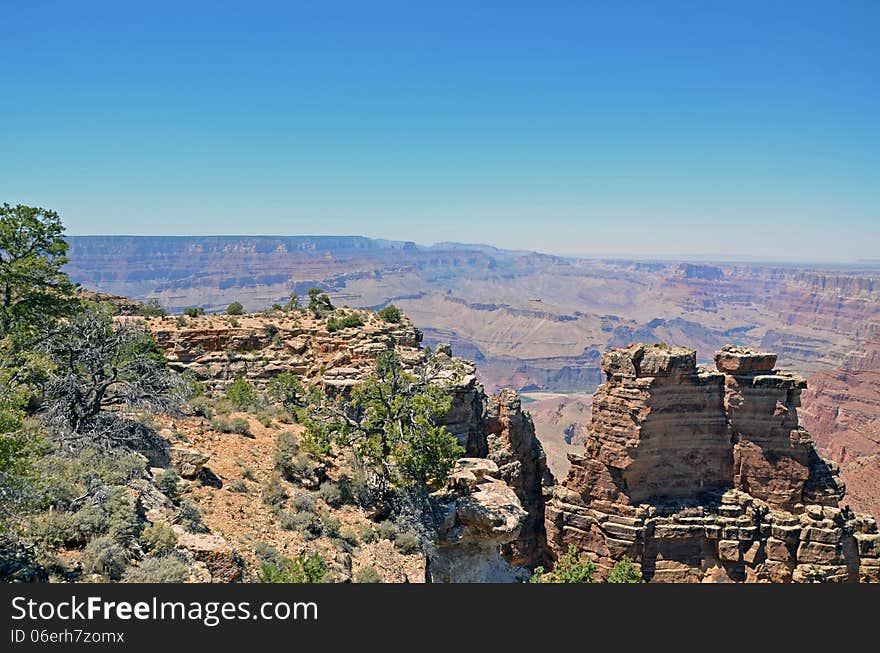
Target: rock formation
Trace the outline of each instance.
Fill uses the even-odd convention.
[[[514,579],[513,569],[543,564],[547,555],[544,528],[544,496],[553,482],[529,415],[523,412],[518,396],[510,390],[490,398],[477,380],[475,363],[453,357],[449,345],[439,345],[434,351],[439,370],[436,379],[452,396],[452,407],[445,417],[445,425],[465,449],[468,460],[482,460],[492,471],[481,470],[477,485],[469,486],[464,499],[452,509],[452,520],[440,526],[439,558],[432,563],[431,576],[436,580]],[[158,318],[144,320],[166,355],[170,368],[197,378],[210,393],[219,393],[238,376],[248,379],[255,387],[264,388],[270,379],[283,372],[295,373],[310,383],[320,384],[329,392],[346,392],[372,374],[376,355],[393,348],[406,366],[415,366],[427,360],[428,352],[420,346],[421,334],[407,319],[395,325],[383,321],[370,311],[360,311],[364,326],[329,332],[324,322],[302,313],[253,314],[239,317],[205,316],[190,319]],[[171,453],[172,461],[183,473],[197,473],[194,468],[205,461],[179,446]],[[502,519],[504,524],[489,527],[500,513],[517,516],[516,520]]]
[[[695,351],[677,347],[634,345],[603,354],[602,367],[606,380],[594,395],[590,428],[583,455],[570,455],[571,470],[545,507],[548,545],[556,557],[571,544],[597,561],[603,574],[624,555],[639,563],[646,580],[665,582],[733,581],[798,582],[823,581],[880,581],[880,539],[874,519],[837,506],[844,493],[836,468],[819,457],[808,434],[798,423],[797,409],[805,381],[793,374],[775,371],[776,355],[727,346],[716,355],[716,371],[697,367]]]

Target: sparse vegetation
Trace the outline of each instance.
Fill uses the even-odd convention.
[[[378,539],[385,540],[394,541],[397,536],[397,527],[389,520],[378,523],[376,527],[376,532]]]
[[[244,312],[244,307],[239,301],[235,301],[228,305],[226,311],[227,315],[234,316],[241,316]]]
[[[363,567],[354,575],[354,582],[361,584],[371,584],[382,583],[381,577],[374,567]]]
[[[327,572],[327,567],[323,558],[318,554],[308,555],[304,553],[292,559],[283,557],[278,564],[263,563],[259,580],[263,583],[322,583]]]
[[[142,561],[139,566],[129,568],[122,577],[123,582],[128,583],[181,583],[187,580],[187,567],[180,559],[172,555],[167,555],[161,557],[147,558]]]
[[[319,487],[319,495],[326,504],[332,508],[340,507],[344,502],[344,497],[342,491],[337,483],[330,481],[326,481]]]
[[[140,540],[146,550],[152,555],[156,555],[161,556],[171,551],[175,548],[178,539],[176,534],[171,527],[166,524],[158,523],[146,525],[141,533]]]
[[[327,322],[327,329],[330,333],[346,328],[355,328],[363,326],[364,322],[360,315],[356,313],[339,318],[334,317],[330,317]]]
[[[322,292],[320,288],[312,288],[308,290],[309,303],[307,310],[313,314],[318,319],[322,318],[335,309],[328,296]]]
[[[236,480],[231,482],[228,487],[230,491],[245,494],[249,494],[249,486],[245,481],[241,479]]]
[[[396,324],[400,322],[402,317],[402,313],[399,308],[392,304],[389,304],[377,312],[379,317],[386,322]]]
[[[358,539],[365,544],[369,544],[377,541],[378,537],[374,528],[368,524],[362,524],[357,528]]]
[[[421,548],[421,544],[420,539],[414,531],[409,530],[398,534],[395,540],[395,546],[401,553],[410,554],[418,552]]]
[[[629,583],[633,584],[644,583],[641,572],[629,558],[625,556],[616,563],[609,574],[608,579],[608,583]]]
[[[238,377],[226,387],[226,396],[230,403],[238,410],[247,410],[256,406],[259,401],[259,396],[254,388],[248,380],[242,377]]]
[[[141,305],[138,312],[141,316],[148,317],[164,317],[167,315],[167,311],[162,307],[158,299],[152,298]]]
[[[100,574],[111,580],[119,580],[122,576],[129,564],[129,556],[125,549],[114,541],[111,537],[104,536],[92,540],[83,551],[83,568],[88,573]]]
[[[203,521],[201,513],[195,505],[188,501],[181,501],[178,507],[179,512],[178,516],[179,522],[187,531],[194,533],[207,533],[209,530]]]
[[[188,307],[183,310],[183,315],[190,318],[195,318],[201,316],[205,314],[204,308],[200,307]]]
[[[545,572],[544,568],[540,566],[535,568],[534,573],[530,580],[531,583],[593,583],[596,566],[594,562],[588,558],[582,561],[575,546],[571,545],[555,564],[552,572]]]
[[[164,493],[172,499],[177,498],[180,493],[180,489],[181,479],[178,473],[172,469],[167,469],[156,475],[155,482],[156,486]]]

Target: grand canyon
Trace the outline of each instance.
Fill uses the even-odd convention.
[[[697,363],[709,363],[718,349],[730,343],[776,353],[783,365],[808,381],[798,413],[823,455],[838,463],[850,505],[880,516],[880,265],[838,265],[580,259],[454,243],[423,246],[409,242],[338,236],[184,237],[70,236],[68,274],[85,288],[143,300],[156,299],[171,312],[198,305],[209,313],[223,310],[232,300],[258,311],[316,286],[326,291],[337,305],[378,309],[393,302],[423,331],[425,345],[450,344],[456,355],[477,362],[477,377],[491,393],[507,387],[522,394],[555,476],[562,478],[569,472],[568,454],[582,452],[589,424],[591,395],[604,380],[600,359],[604,351],[636,342],[665,343],[694,349]]]

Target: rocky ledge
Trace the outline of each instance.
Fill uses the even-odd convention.
[[[440,544],[425,576],[441,581],[514,580],[523,578],[522,568],[545,563],[547,553],[544,526],[544,502],[553,481],[530,417],[523,411],[519,397],[509,390],[489,397],[476,377],[475,363],[454,357],[449,345],[438,345],[432,355],[439,369],[435,382],[443,385],[452,397],[452,407],[445,417],[445,425],[467,452],[454,475],[461,493],[460,501],[446,497],[452,515],[438,529]],[[226,316],[202,316],[194,318],[155,318],[145,320],[174,370],[194,376],[209,392],[220,394],[229,383],[240,377],[248,379],[255,387],[264,388],[269,380],[281,373],[294,373],[330,392],[346,392],[371,375],[377,354],[394,349],[407,367],[426,362],[430,352],[420,346],[422,335],[405,317],[400,323],[383,322],[373,311],[347,311],[360,315],[363,325],[329,332],[324,321],[303,313],[250,314],[233,318]],[[173,451],[174,462],[182,474],[193,472],[202,462],[195,451]],[[472,472],[478,474],[474,484],[463,483]],[[492,525],[503,512],[502,525]]]
[[[570,455],[571,469],[546,506],[546,535],[552,555],[558,556],[572,545],[596,561],[603,574],[625,555],[639,564],[646,580],[664,582],[811,582],[880,581],[880,540],[875,519],[838,506],[845,493],[835,465],[818,456],[808,432],[798,424],[797,407],[806,382],[796,375],[775,370],[776,355],[728,346],[716,355],[716,370],[697,367],[693,350],[641,344],[606,352],[601,361],[606,380],[594,395],[590,426],[583,455]]]

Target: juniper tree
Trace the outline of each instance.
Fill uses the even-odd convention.
[[[405,370],[399,357],[393,350],[378,354],[373,375],[352,390],[350,396],[324,400],[312,408],[306,422],[309,438],[320,443],[328,443],[334,439],[342,447],[351,447],[363,465],[370,485],[382,495],[393,487],[426,488],[443,484],[463,450],[441,422],[451,406],[451,398],[447,390],[436,382],[439,368],[433,360],[411,372]]]
[[[189,391],[182,378],[167,368],[164,356],[149,333],[134,322],[115,323],[109,310],[103,307],[86,306],[74,315],[60,332],[46,342],[45,349],[54,369],[45,387],[45,406],[46,420],[61,441],[71,446],[82,444],[109,446],[131,444],[139,435],[136,424],[126,418],[124,411],[143,410],[169,413],[178,407]]]

